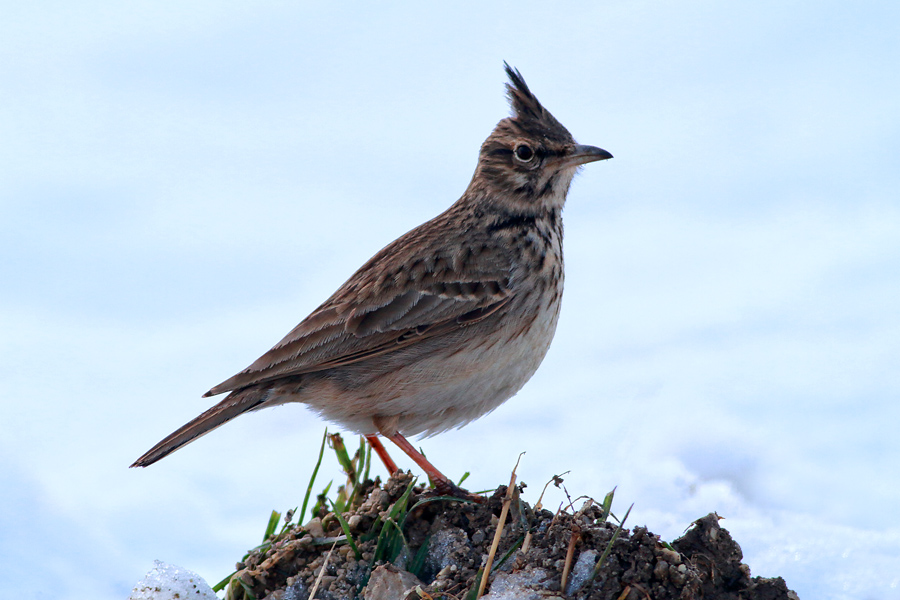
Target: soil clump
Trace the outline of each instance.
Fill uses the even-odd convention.
[[[483,504],[437,498],[424,486],[415,485],[409,473],[398,473],[385,483],[365,481],[340,517],[320,506],[316,515],[306,525],[289,525],[243,558],[231,580],[226,599],[308,600],[313,590],[318,600],[474,600],[493,541],[507,488],[501,485]],[[580,600],[699,599],[736,600],[797,600],[781,578],[752,578],[739,547],[714,513],[696,520],[682,537],[668,544],[642,526],[626,529],[615,522],[603,505],[588,498],[581,507],[554,512],[530,506],[519,497],[520,487],[513,493],[485,591],[484,600],[576,599]]]

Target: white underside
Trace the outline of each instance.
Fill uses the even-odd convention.
[[[323,417],[359,434],[380,433],[373,422],[374,417],[397,418],[397,429],[405,436],[423,434],[429,436],[464,425],[490,412],[519,391],[535,372],[544,358],[554,335],[558,319],[558,303],[545,309],[526,332],[515,337],[491,336],[496,340],[477,349],[450,355],[442,349],[427,353],[411,361],[399,355],[394,359],[389,355],[381,360],[344,367],[348,371],[353,371],[351,379],[370,381],[369,385],[361,385],[354,389],[332,377],[311,377],[302,394],[281,394],[275,389],[264,406],[271,406],[293,401],[303,401]],[[503,328],[511,334],[515,328]]]

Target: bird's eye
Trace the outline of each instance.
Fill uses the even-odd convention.
[[[516,147],[514,152],[517,159],[523,162],[528,162],[532,160],[534,156],[534,152],[531,147],[525,144],[521,144]]]

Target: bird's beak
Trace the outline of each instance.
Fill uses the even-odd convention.
[[[562,166],[567,167],[580,165],[596,161],[611,159],[613,155],[607,151],[597,147],[586,145],[576,144],[571,153],[562,158]]]

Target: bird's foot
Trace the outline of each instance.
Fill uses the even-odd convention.
[[[441,496],[448,496],[473,502],[479,504],[483,504],[488,500],[483,496],[472,493],[458,486],[448,479],[444,478],[436,481],[432,478],[432,482],[434,486],[433,491],[434,495]]]

